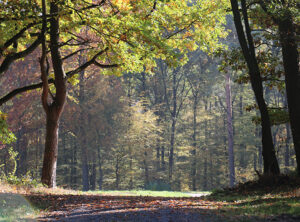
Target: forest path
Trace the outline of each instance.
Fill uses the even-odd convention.
[[[223,202],[210,201],[195,197],[190,198],[188,197],[181,198],[159,197],[127,196],[111,196],[89,195],[30,195],[26,198],[33,204],[47,210],[38,219],[38,221],[97,221],[110,222],[114,221],[151,222],[206,222],[229,221],[296,221],[294,220],[282,220],[279,218],[265,218],[228,216],[221,207],[229,203]]]
[[[223,205],[223,202],[215,202],[203,200],[199,198],[176,198],[131,196],[124,197],[122,196],[99,196],[95,195],[91,196],[83,195],[46,195],[42,196],[38,195],[31,195],[26,198],[35,205],[39,205],[43,208],[47,208],[47,211],[37,220],[42,221],[132,221],[136,222],[141,221],[158,221],[162,222],[189,221],[201,221],[205,222],[222,221],[227,221],[220,213],[218,210],[219,206]]]

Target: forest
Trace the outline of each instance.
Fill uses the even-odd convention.
[[[267,180],[280,184],[284,180],[287,187],[300,185],[300,84],[299,63],[300,3],[296,0],[213,0],[3,0],[0,6],[0,183],[21,184],[82,191],[137,190],[192,192],[238,189],[258,179],[261,189],[268,189]],[[300,216],[299,199],[296,199],[298,212]]]

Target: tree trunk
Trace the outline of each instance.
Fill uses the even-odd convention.
[[[174,155],[174,147],[175,139],[176,121],[177,103],[177,86],[176,88],[177,78],[176,79],[177,72],[175,71],[173,71],[172,75],[173,77],[172,86],[173,100],[171,116],[172,120],[171,133],[170,144],[169,163],[169,181],[171,184],[173,173]]]
[[[230,187],[233,187],[235,183],[235,172],[234,155],[233,144],[234,146],[233,136],[233,132],[232,113],[232,100],[231,95],[230,74],[227,74],[226,77],[226,85],[225,89],[226,99],[226,105],[227,119],[227,123],[228,143],[228,156],[229,162],[229,176],[230,184],[229,182]]]
[[[165,164],[165,147],[163,144],[161,147],[161,167],[163,171],[166,169]]]
[[[257,155],[258,154],[254,153],[253,162],[253,168],[256,173],[257,170]]]
[[[255,53],[255,50],[251,33],[250,25],[249,24],[246,5],[245,0],[242,0],[242,9],[244,20],[244,24],[246,32],[246,37],[244,30],[241,18],[238,4],[238,0],[231,0],[231,4],[234,17],[234,21],[240,45],[249,70],[250,80],[252,88],[254,92],[256,101],[258,105],[261,116],[262,136],[262,152],[264,163],[264,174],[271,174],[278,175],[280,172],[279,167],[275,153],[273,142],[272,140],[271,127],[267,106],[264,99],[262,81],[258,64]]]
[[[148,160],[147,162],[148,156],[148,154],[145,150],[144,155],[144,177],[145,175],[144,182],[144,187],[146,187],[149,183],[149,173]]]
[[[43,39],[42,46],[42,56],[40,61],[41,67],[41,74],[43,83],[42,100],[42,104],[46,114],[46,135],[45,148],[41,182],[49,187],[56,187],[56,170],[58,147],[58,136],[59,120],[63,110],[65,104],[67,92],[66,83],[65,73],[63,69],[62,63],[62,59],[59,50],[59,21],[57,16],[50,17],[50,49],[52,60],[52,64],[54,72],[55,77],[55,81],[56,95],[52,98],[53,102],[50,104],[48,104],[48,95],[49,89],[47,75],[45,64],[46,60],[46,47],[45,38]],[[59,13],[58,5],[57,1],[51,1],[50,6],[50,14],[55,15]],[[46,25],[45,27],[46,19],[46,10],[45,1],[43,1],[43,32],[45,33]]]
[[[97,154],[98,160],[99,173],[99,177],[98,182],[99,190],[102,190],[103,180],[103,174],[102,165],[100,148],[100,144],[98,144]]]
[[[59,115],[57,111],[56,106],[53,106],[49,107],[48,112],[46,118],[46,133],[45,148],[43,164],[42,173],[42,180],[41,178],[42,183],[47,185],[49,187],[55,187],[56,185],[56,168],[57,164],[58,144],[58,139],[59,119]]]
[[[84,70],[80,72],[79,89],[79,100],[80,114],[80,118],[79,135],[77,135],[77,136],[81,151],[81,159],[82,179],[82,190],[84,191],[88,191],[90,187],[89,186],[89,179],[88,158],[88,154],[87,137],[85,129],[86,123],[86,118],[85,103],[84,105],[85,99],[84,95],[85,93],[84,82],[85,76],[85,72]],[[87,61],[86,60],[82,54],[83,54],[82,52],[79,56],[78,60],[79,66],[85,63]]]
[[[70,178],[71,187],[74,189],[76,187],[77,183],[77,143],[75,138],[73,138],[73,143],[72,156],[71,173],[71,180]]]
[[[172,117],[171,135],[170,141],[170,145],[169,160],[169,181],[171,184],[173,174],[173,170],[174,156],[174,148],[175,136],[175,132],[176,122],[175,117]]]
[[[205,151],[204,160],[203,175],[203,190],[206,191],[208,190],[208,183],[207,168],[207,151]]]
[[[290,127],[288,123],[286,123],[286,134],[285,149],[284,157],[285,167],[285,173],[288,173],[289,169],[288,171],[290,164],[290,152],[289,148],[290,144]]]
[[[198,97],[194,96],[193,107],[193,133],[192,137],[193,141],[193,149],[191,153],[192,155],[192,164],[191,168],[192,184],[192,190],[195,191],[196,191],[196,184],[197,166],[197,144],[196,137],[197,131],[196,133],[197,127],[197,98]]]
[[[300,95],[300,85],[299,62],[299,57],[296,33],[293,24],[292,20],[288,14],[283,20],[279,21],[278,26],[279,28],[280,40],[282,48],[283,62],[285,74],[285,78],[287,98],[291,128],[294,146],[296,158],[297,166],[297,173],[300,177],[300,104],[298,96]]]
[[[118,190],[119,188],[120,180],[119,163],[118,156],[117,158],[115,168],[115,178],[116,176],[115,183],[115,189]]]
[[[93,157],[91,167],[90,182],[90,188],[91,190],[95,190],[96,188],[96,164],[94,156]]]

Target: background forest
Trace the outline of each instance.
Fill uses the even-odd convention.
[[[128,72],[103,74],[101,67],[93,66],[78,73],[68,80],[68,91],[67,100],[60,122],[58,146],[57,179],[57,186],[75,189],[90,190],[134,189],[194,191],[199,190],[210,190],[230,186],[253,179],[257,175],[263,173],[263,159],[262,154],[260,116],[249,80],[247,67],[242,56],[232,16],[227,14],[226,30],[230,34],[224,39],[219,40],[226,46],[212,54],[200,47],[187,53],[186,62],[175,67],[168,62],[159,58],[155,59],[157,65],[149,74],[145,67],[144,72]],[[41,178],[45,138],[45,116],[40,99],[42,90],[38,89],[17,96],[1,106],[1,118],[6,121],[14,136],[10,135],[13,141],[9,144],[0,144],[0,161],[1,173],[6,176],[14,174],[18,177],[26,177],[37,180]],[[269,20],[261,20],[254,18],[251,24],[259,30],[253,34],[255,46],[262,72],[265,100],[268,107],[272,126],[272,136],[277,158],[282,173],[287,173],[296,169],[296,163],[290,126],[287,115],[287,101],[284,88],[283,69],[281,58],[281,48],[278,42],[277,30],[268,24]],[[34,82],[41,77],[39,60],[41,49],[36,49],[33,53],[11,65],[5,75],[0,78],[0,95],[4,95],[11,90]],[[79,66],[88,60],[88,55],[82,51],[68,61],[67,67]],[[50,90],[55,91],[50,85]]]

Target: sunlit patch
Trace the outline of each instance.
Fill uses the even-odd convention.
[[[21,195],[17,194],[7,193],[0,193],[0,221],[17,221],[21,219],[27,219],[31,221],[36,221],[33,218],[35,212],[33,207],[31,205],[26,199],[26,198]]]

